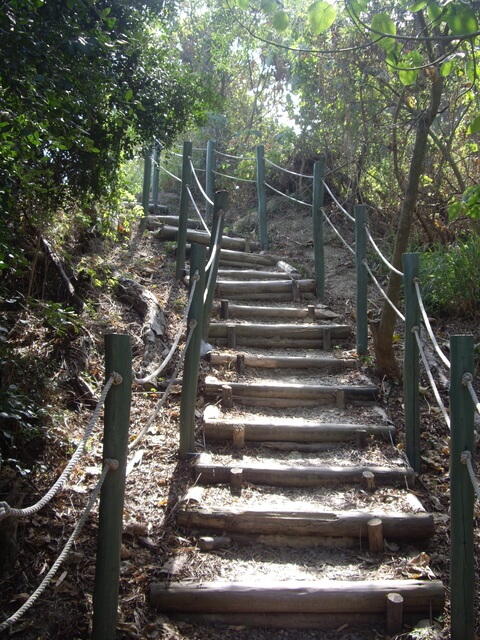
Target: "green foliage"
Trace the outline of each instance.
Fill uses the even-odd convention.
[[[308,19],[310,27],[315,36],[328,30],[334,22],[336,18],[336,8],[324,0],[316,0],[308,9]]]
[[[70,334],[77,334],[83,326],[83,323],[75,310],[60,303],[46,300],[44,301],[36,301],[32,300],[30,303],[35,315],[43,319],[43,324],[49,328],[53,332],[54,336],[60,338]]]
[[[431,250],[420,254],[420,279],[423,298],[428,311],[435,316],[442,316],[478,318],[480,311],[480,237],[472,236],[468,240],[460,241],[449,247],[438,245]]]

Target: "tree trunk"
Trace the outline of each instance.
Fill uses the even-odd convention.
[[[430,96],[430,105],[419,117],[417,122],[414,148],[410,164],[408,178],[393,250],[392,262],[396,269],[402,271],[402,256],[407,250],[418,197],[418,189],[427,149],[429,130],[438,112],[443,89],[443,79],[436,71],[432,81]],[[400,370],[394,354],[393,343],[393,336],[398,315],[386,301],[382,311],[380,323],[372,333],[373,337],[377,371],[381,374],[388,377],[397,379],[401,378]],[[398,306],[402,282],[402,277],[392,271],[390,275],[387,291],[387,295],[394,304]]]

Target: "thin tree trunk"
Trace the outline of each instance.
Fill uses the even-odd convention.
[[[394,246],[392,262],[396,269],[402,271],[402,256],[407,250],[417,202],[419,183],[423,170],[428,141],[429,130],[438,112],[443,89],[443,79],[437,71],[432,81],[429,107],[419,116],[416,129],[415,142],[403,201]],[[372,333],[373,336],[377,370],[382,375],[397,379],[401,378],[400,370],[394,354],[393,343],[393,336],[398,315],[386,301],[382,311],[380,323]],[[392,272],[390,276],[386,294],[394,304],[398,306],[402,282],[402,277]]]

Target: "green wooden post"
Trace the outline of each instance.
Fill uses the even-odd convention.
[[[256,148],[257,189],[258,205],[259,227],[259,238],[262,249],[267,249],[268,243],[266,213],[266,199],[265,176],[265,168],[264,145],[257,145]]]
[[[218,269],[220,258],[220,250],[219,250],[206,276],[207,281],[207,285],[205,293],[205,297],[203,321],[203,338],[207,340],[209,328],[211,311],[215,292]],[[225,220],[225,213],[228,206],[228,192],[224,191],[218,191],[214,197],[214,208],[209,257],[215,248],[214,243],[219,230],[219,243],[221,248],[221,242]]]
[[[108,378],[113,371],[121,375],[121,382],[112,386],[107,396],[105,404],[103,458],[118,461],[118,469],[109,471],[102,486],[100,498],[98,540],[93,603],[94,607],[92,640],[115,640],[116,634],[121,542],[122,537],[124,497],[132,382],[132,361],[130,336],[109,334],[105,338],[106,374]]]
[[[318,161],[314,163],[313,185],[313,232],[314,252],[315,270],[316,292],[318,298],[323,301],[325,297],[325,264],[324,249],[323,226],[324,177],[325,173],[325,160],[323,157]]]
[[[199,364],[202,335],[203,312],[204,302],[206,247],[192,242],[190,256],[190,288],[197,270],[199,275],[188,317],[188,328],[194,322],[196,326],[185,355],[183,379],[180,407],[180,436],[179,455],[183,460],[193,454],[195,450],[195,414]]]
[[[403,380],[405,426],[405,449],[408,460],[416,473],[420,473],[420,424],[419,401],[419,352],[417,340],[414,331],[420,329],[420,311],[415,286],[415,280],[419,278],[419,254],[403,254],[405,310]]]
[[[149,213],[149,209],[150,191],[151,185],[152,163],[152,153],[150,148],[147,148],[145,152],[144,161],[143,189],[142,192],[142,205],[145,218]]]
[[[157,214],[158,208],[159,182],[159,177],[160,173],[159,166],[160,161],[161,145],[159,141],[155,140],[154,144],[153,159],[153,173],[152,192],[153,208],[154,214]]]
[[[176,279],[181,280],[185,274],[185,260],[187,237],[188,216],[189,202],[189,196],[187,188],[190,186],[192,175],[190,161],[193,149],[191,141],[184,141],[183,147],[182,178],[179,215],[179,221],[177,243],[176,268]]]
[[[355,220],[355,254],[356,276],[356,334],[357,354],[361,356],[368,354],[368,325],[367,306],[368,284],[368,276],[364,261],[366,257],[366,233],[365,229],[366,217],[366,210],[364,205],[356,205],[354,210]]]
[[[449,471],[450,477],[451,507],[451,570],[450,580],[451,598],[451,640],[474,640],[474,593],[475,585],[474,564],[473,509],[474,493],[467,467],[461,460],[462,452],[469,451],[473,459],[474,443],[474,405],[468,389],[463,383],[465,374],[474,374],[474,338],[469,335],[450,336],[451,370],[450,393],[451,441],[450,467]]]
[[[208,197],[213,201],[214,199],[214,166],[215,141],[210,140],[207,142],[206,157],[206,177],[205,190]],[[207,201],[206,206],[206,221],[207,223],[212,220],[213,212],[213,205]]]

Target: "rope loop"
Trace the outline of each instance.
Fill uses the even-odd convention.
[[[472,459],[472,456],[470,451],[466,450],[461,453],[461,463],[465,465],[467,465],[468,461]]]
[[[113,381],[113,385],[120,385],[123,381],[123,377],[117,372],[112,372]]]
[[[119,465],[119,464],[118,460],[115,459],[105,458],[103,462],[104,464],[108,466],[110,470],[114,471],[118,469]]]
[[[189,323],[189,329],[194,329],[197,327],[197,323],[198,324],[196,319],[191,319]]]
[[[471,373],[467,372],[468,373],[463,374],[462,378],[462,382],[461,380],[463,386],[468,387],[469,383],[472,383],[473,381],[473,376]]]

